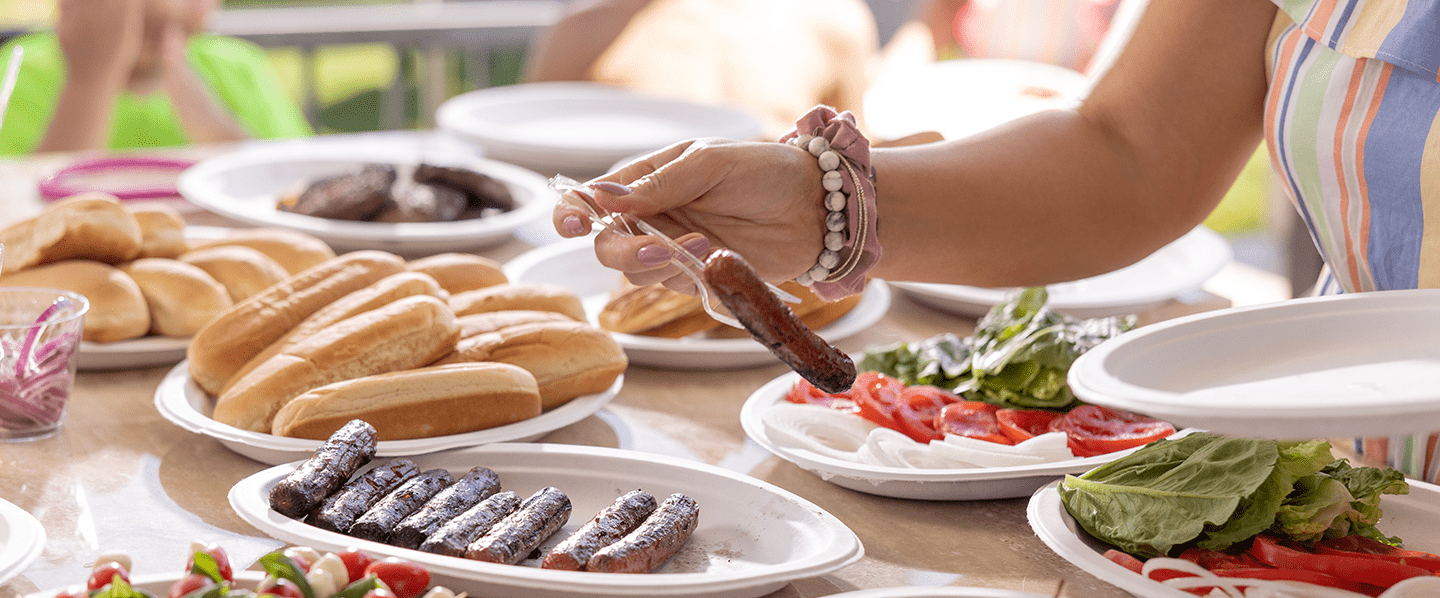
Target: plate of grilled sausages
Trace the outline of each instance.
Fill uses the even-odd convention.
[[[365,422],[357,420],[338,431],[308,459],[268,468],[234,485],[228,497],[238,516],[275,539],[335,551],[354,545],[374,554],[400,557],[423,564],[440,584],[469,588],[478,594],[523,597],[652,596],[758,597],[773,593],[796,579],[822,575],[860,559],[864,551],[858,538],[843,522],[799,496],[743,474],[684,459],[602,447],[532,443],[503,443],[403,458],[371,458],[364,454]]]

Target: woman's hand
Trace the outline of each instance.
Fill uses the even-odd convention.
[[[112,85],[123,86],[133,70],[141,52],[146,0],[60,0],[56,34],[65,59],[69,78],[79,80],[102,81]]]
[[[592,183],[595,204],[602,209],[641,218],[701,257],[713,246],[725,246],[742,254],[766,281],[777,282],[791,279],[812,267],[823,245],[825,208],[822,203],[825,193],[817,160],[807,152],[783,143],[740,142],[717,139],[700,139],[679,143],[639,160]],[[681,292],[693,292],[692,281],[669,264],[670,250],[651,236],[630,237],[607,230],[598,234],[594,245],[601,264],[624,272],[630,281],[641,286],[660,282]],[[553,213],[554,226],[566,238],[589,234],[591,224],[581,208],[560,204]],[[630,193],[604,185],[594,186],[600,180],[629,186]]]

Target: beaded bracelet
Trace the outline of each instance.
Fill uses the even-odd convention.
[[[860,133],[853,114],[847,111],[838,113],[831,107],[819,105],[798,120],[795,128],[779,140],[806,150],[816,157],[823,173],[822,184],[827,192],[824,202],[826,210],[824,246],[812,268],[794,280],[808,287],[822,300],[833,301],[861,292],[866,284],[866,273],[879,261],[881,250],[876,229],[876,199],[868,140]]]

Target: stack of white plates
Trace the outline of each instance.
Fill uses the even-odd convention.
[[[760,123],[753,115],[738,109],[642,95],[611,86],[576,82],[548,82],[495,87],[459,95],[441,104],[436,116],[438,126],[452,135],[483,147],[488,157],[532,169],[548,176],[559,172],[582,180],[605,173],[615,162],[627,157],[655,150],[685,139],[713,136],[751,141],[760,135]]]

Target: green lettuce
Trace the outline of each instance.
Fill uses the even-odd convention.
[[[1175,440],[1161,440],[1079,476],[1066,476],[1058,490],[1068,512],[1086,532],[1129,553],[1144,557],[1165,556],[1181,545],[1222,550],[1267,530],[1300,543],[1357,533],[1394,545],[1400,540],[1383,536],[1375,526],[1381,516],[1380,495],[1407,493],[1408,487],[1399,472],[1365,467],[1356,468],[1331,456],[1329,444],[1323,441],[1282,441],[1226,437],[1198,432]]]
[[[1060,314],[1046,307],[1048,296],[1043,286],[1025,289],[993,308],[979,321],[973,334],[968,339],[945,333],[914,344],[902,344],[866,351],[859,364],[860,370],[881,372],[909,384],[926,384],[941,387],[974,400],[980,400],[1006,407],[1040,409],[1066,409],[1078,403],[1066,382],[1069,366],[1082,353],[1103,341],[1132,328],[1135,321],[1133,317],[1083,320]]]

